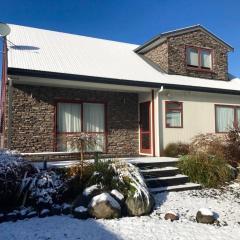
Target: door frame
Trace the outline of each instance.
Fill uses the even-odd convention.
[[[139,135],[140,145],[139,150],[140,154],[151,154],[152,152],[152,129],[151,112],[151,101],[147,101],[143,102],[140,102],[139,105]],[[141,104],[145,104],[146,104],[147,102],[148,106],[149,115],[148,113],[149,122],[148,120],[149,126],[149,131],[142,131],[141,122]],[[142,146],[142,134],[146,133],[145,134],[149,133],[149,149],[143,149]]]

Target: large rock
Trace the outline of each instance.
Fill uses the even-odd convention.
[[[89,215],[88,214],[88,209],[83,206],[80,206],[76,208],[73,210],[73,215],[75,218],[82,219],[87,219]]]
[[[137,195],[136,194],[128,196],[125,202],[129,216],[138,216],[145,215],[149,214],[152,210],[154,204],[154,200],[152,196],[148,193],[144,195],[141,194]]]
[[[203,208],[199,209],[196,215],[196,219],[198,223],[211,224],[213,224],[215,220],[214,215],[214,214],[210,209],[206,208]]]
[[[124,195],[117,190],[115,189],[113,189],[110,193],[112,197],[116,199],[120,204],[121,206],[124,202]]]
[[[119,218],[121,215],[121,208],[120,204],[109,194],[107,193],[103,193],[101,194],[96,196],[92,198],[91,202],[89,204],[88,209],[91,216],[97,218],[97,219],[101,218],[108,219],[115,218]]]

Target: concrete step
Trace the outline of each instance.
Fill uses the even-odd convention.
[[[176,167],[177,164],[179,160],[176,158],[164,158],[163,160],[159,160],[151,159],[144,161],[143,160],[141,161],[131,162],[135,165],[141,169],[159,168],[168,167],[173,166],[171,167]]]
[[[145,179],[149,178],[160,177],[175,176],[174,175],[178,174],[179,170],[178,168],[174,167],[162,167],[164,168],[160,168],[144,169],[139,171],[143,174],[143,175]]]
[[[189,179],[188,180],[188,176],[180,174],[178,174],[174,176],[160,177],[149,178],[145,179],[147,186],[152,188],[161,186],[162,187],[168,186],[179,185],[187,183]]]
[[[172,186],[168,186],[152,188],[149,188],[150,191],[154,194],[167,191],[183,191],[196,189],[200,189],[201,187],[201,185],[200,184],[192,183],[186,183],[184,184]]]

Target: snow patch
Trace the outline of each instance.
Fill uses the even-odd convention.
[[[210,209],[206,208],[201,208],[198,210],[202,215],[207,216],[213,216],[214,215],[212,211]]]
[[[101,194],[96,196],[92,198],[92,199],[89,205],[91,207],[95,207],[98,203],[105,202],[109,202],[113,208],[121,209],[121,208],[118,202],[112,197],[111,196],[111,195],[107,193],[103,193]]]
[[[82,206],[80,206],[74,209],[75,212],[83,213],[81,212],[87,212],[88,210],[88,209]]]

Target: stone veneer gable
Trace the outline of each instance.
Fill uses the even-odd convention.
[[[194,77],[223,80],[228,80],[228,49],[222,44],[209,35],[204,32],[200,30],[197,30],[192,32],[186,33],[179,35],[168,37],[166,41],[158,46],[150,50],[143,55],[148,58],[156,64],[167,73],[169,74],[184,75]],[[213,51],[213,67],[212,71],[199,71],[195,69],[189,69],[186,65],[186,46],[193,46],[212,49]]]
[[[14,85],[13,90],[13,108],[12,113],[13,117],[12,124],[12,148],[21,152],[30,152],[55,151],[55,107],[57,98],[58,99],[107,102],[107,130],[108,134],[107,149],[109,155],[118,156],[129,156],[138,155],[139,142],[138,141],[138,94],[132,93],[113,92],[62,88],[44,87],[21,85]],[[8,119],[6,115],[5,126],[7,126]],[[5,127],[5,133],[7,133],[7,129]]]

